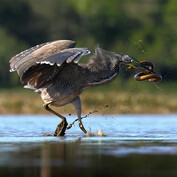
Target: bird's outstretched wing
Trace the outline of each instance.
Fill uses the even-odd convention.
[[[39,45],[37,45],[22,52],[18,54],[11,58],[10,62],[9,60],[10,64],[10,69],[11,67],[10,72],[16,71],[17,69],[18,64],[21,60],[24,61],[22,60],[36,50],[39,49],[44,46],[50,43],[51,42],[45,42],[47,43],[43,43]]]
[[[65,49],[72,48],[74,48],[76,44],[75,41],[65,40],[59,40],[57,41],[49,42],[41,44],[26,50],[15,56],[10,60],[10,71],[17,71],[20,77],[32,66],[35,65],[38,60],[45,58],[58,52],[60,52]]]
[[[36,88],[38,88],[42,86],[53,78],[62,69],[62,65],[66,60],[66,63],[74,62],[77,63],[83,54],[84,55],[85,55],[89,53],[88,49],[82,48],[74,48],[76,44],[74,41],[66,40],[57,40],[59,41],[50,42],[38,45],[27,50],[15,56],[10,60],[10,64],[11,72],[16,70],[18,74],[22,83],[26,83]]]
[[[66,63],[72,63],[70,62],[78,63],[79,59],[84,55],[86,55],[90,53],[90,51],[86,48],[69,48],[71,49],[66,49],[61,51],[61,52],[56,53],[45,58],[41,59],[37,61],[36,62],[36,63],[41,64],[48,64],[52,66],[55,64],[58,66],[61,66],[66,60]]]

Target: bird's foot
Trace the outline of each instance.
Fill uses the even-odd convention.
[[[79,121],[79,126],[82,131],[86,134],[87,134],[87,132],[84,127],[82,123],[80,122]]]
[[[58,124],[54,133],[53,136],[64,136],[65,134],[66,129],[68,124],[65,118],[64,120],[63,120]]]

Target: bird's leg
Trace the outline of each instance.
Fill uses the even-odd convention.
[[[64,136],[65,134],[66,129],[68,124],[65,117],[56,112],[49,107],[49,104],[45,104],[43,105],[46,110],[61,118],[62,120],[57,126],[57,127],[53,135],[54,136]]]
[[[87,134],[87,132],[84,127],[82,123],[82,122],[81,118],[82,120],[81,115],[81,101],[79,96],[75,98],[71,103],[75,108],[79,121],[79,126],[82,131],[86,134]],[[70,128],[69,126],[68,128]]]

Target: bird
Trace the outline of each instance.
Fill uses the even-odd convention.
[[[86,89],[91,87],[103,85],[109,83],[117,77],[120,72],[121,66],[123,64],[135,68],[141,68],[141,70],[148,69],[140,63],[135,59],[126,54],[107,51],[103,49],[98,46],[96,47],[93,55],[89,59],[88,63],[84,64],[78,62],[82,57],[91,53],[88,48],[76,48],[76,42],[72,40],[58,40],[40,44],[26,50],[18,54],[11,58],[10,63],[10,72],[17,71],[19,77],[22,84],[27,84],[23,87],[29,89],[39,94],[44,102],[43,106],[46,110],[62,119],[58,125],[54,134],[54,136],[64,136],[68,124],[66,118],[62,115],[53,110],[50,106],[60,107],[71,103],[74,107],[79,121],[79,126],[82,131],[86,134],[87,132],[82,122],[81,113],[81,103],[80,94]]]

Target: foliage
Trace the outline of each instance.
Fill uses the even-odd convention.
[[[1,63],[0,68],[0,85],[17,85],[18,81],[16,76],[8,72],[9,69],[8,62],[11,57],[17,53],[31,46],[47,41],[62,39],[72,39],[77,41],[79,47],[88,47],[93,51],[94,47],[98,44],[105,49],[117,52],[121,52],[142,60],[150,60],[156,64],[159,72],[163,75],[165,81],[172,80],[176,81],[177,77],[177,73],[176,69],[177,65],[177,29],[177,11],[176,0],[119,0],[95,0],[55,0],[51,1],[47,0],[15,0],[15,4],[13,0],[1,0],[0,13],[0,38],[1,42],[0,51],[0,59]],[[128,73],[125,78],[128,78]]]

